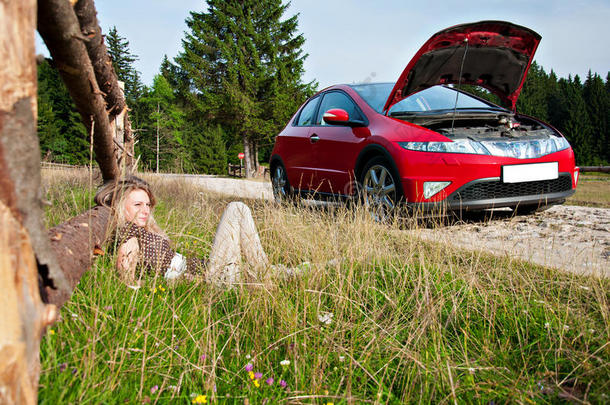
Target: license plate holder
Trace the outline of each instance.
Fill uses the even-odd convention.
[[[502,181],[505,183],[515,183],[532,181],[551,180],[558,178],[558,162],[547,162],[543,163],[537,163],[513,165],[506,165],[502,166]]]

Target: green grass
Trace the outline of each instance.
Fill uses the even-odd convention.
[[[575,194],[567,200],[567,204],[575,205],[595,207],[610,208],[610,174],[593,172],[581,174]]]
[[[208,402],[229,403],[351,403],[554,403],[566,401],[600,403],[610,401],[610,283],[605,280],[568,274],[524,263],[422,242],[395,226],[379,226],[358,210],[281,207],[249,200],[270,260],[292,265],[308,260],[314,264],[307,273],[295,280],[277,280],[273,289],[240,286],[230,290],[221,290],[200,282],[181,281],[172,285],[149,274],[140,290],[130,289],[120,281],[114,269],[111,248],[83,278],[71,300],[61,310],[61,319],[41,341],[40,403],[192,403],[194,393],[206,395]],[[156,211],[157,220],[168,233],[179,251],[204,256],[208,251],[219,216],[228,199],[201,193],[183,182],[154,182],[160,203]],[[86,178],[69,182],[47,178],[47,197],[53,203],[46,211],[50,227],[85,209],[89,204]],[[257,387],[244,368],[250,362],[263,376]],[[328,264],[328,260],[340,258],[340,263]],[[270,377],[275,380],[271,386],[264,382]],[[277,385],[284,379],[288,388]]]

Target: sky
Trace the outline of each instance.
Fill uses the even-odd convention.
[[[578,74],[583,80],[589,70],[599,73],[604,80],[610,68],[610,0],[486,0],[445,0],[434,2],[406,0],[292,0],[285,16],[299,15],[299,30],[306,40],[303,50],[309,55],[305,63],[304,82],[317,81],[320,89],[333,84],[372,81],[395,81],[420,46],[434,33],[452,25],[483,20],[504,20],[531,28],[543,37],[534,59],[548,72],[551,68],[561,77]],[[187,27],[185,21],[191,11],[200,12],[208,9],[204,0],[96,0],[98,19],[104,34],[115,25],[120,36],[129,40],[131,53],[139,57],[134,67],[141,73],[144,84],[150,85],[165,54],[172,60],[180,52]],[[39,37],[37,43],[38,52],[49,55]]]

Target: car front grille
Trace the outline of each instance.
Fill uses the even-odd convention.
[[[450,201],[455,202],[464,202],[482,200],[496,199],[537,195],[541,196],[547,194],[569,191],[572,187],[572,182],[570,174],[562,174],[557,179],[516,183],[504,183],[500,180],[486,180],[473,182],[466,185],[454,193],[450,196]]]

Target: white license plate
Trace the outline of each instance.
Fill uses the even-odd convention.
[[[507,165],[502,167],[502,181],[505,183],[514,183],[530,181],[549,180],[558,178],[558,162],[550,162],[546,163],[538,163],[518,165]]]

